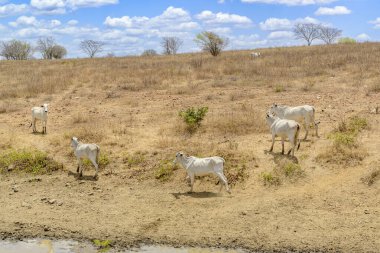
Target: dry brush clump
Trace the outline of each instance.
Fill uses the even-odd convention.
[[[339,122],[338,126],[329,134],[328,138],[332,141],[332,145],[323,152],[317,156],[317,161],[326,163],[339,164],[349,165],[354,166],[361,163],[360,162],[364,159],[367,154],[360,146],[360,144],[358,140],[358,136],[360,132],[369,127],[366,119],[358,116],[354,116],[347,120],[343,120]]]
[[[368,184],[366,185],[371,186],[375,183],[380,180],[380,169],[372,169],[370,173],[361,179],[363,183]]]
[[[307,174],[305,172],[298,163],[298,162],[291,158],[280,156],[282,157],[275,157],[276,167],[270,172],[263,172],[259,175],[262,181],[265,186],[278,186],[284,182],[288,181],[293,183]]]

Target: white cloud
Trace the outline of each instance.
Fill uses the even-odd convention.
[[[276,40],[279,39],[288,39],[293,37],[293,33],[289,31],[274,31],[276,32],[272,32],[268,35],[268,39]]]
[[[39,23],[35,17],[33,16],[27,17],[29,16],[20,16],[16,21],[10,22],[9,21],[9,25],[13,27],[24,26],[37,26]]]
[[[246,3],[255,3],[274,4],[282,4],[291,6],[302,5],[307,5],[324,4],[328,4],[338,0],[241,0],[241,2]]]
[[[30,6],[36,10],[39,11],[35,13],[42,14],[61,14],[65,13],[67,9],[74,10],[79,8],[92,7],[97,7],[105,5],[116,4],[120,1],[116,0],[31,0],[30,2]]]
[[[370,36],[365,33],[361,33],[363,34],[359,34],[356,38],[357,40],[362,41],[369,41],[371,39]]]
[[[290,29],[294,26],[293,25],[292,21],[286,19],[270,18],[261,23],[260,21],[260,28],[263,30],[268,30],[270,31],[275,30]]]
[[[270,18],[264,21],[265,22],[260,22],[260,28],[263,30],[267,31],[286,30],[291,30],[295,24],[304,23],[309,23],[318,24],[321,22],[318,20],[310,17],[306,17],[304,18],[299,18],[295,20],[283,19],[274,18]]]
[[[315,15],[346,15],[351,13],[351,10],[344,6],[335,6],[334,8],[322,7],[319,8],[315,13]]]
[[[24,4],[5,4],[7,5],[0,6],[0,17],[10,16],[15,15],[21,14],[27,12],[29,8],[28,9],[28,5]]]
[[[243,16],[235,14],[224,13],[220,12],[218,13],[214,13],[208,10],[206,10],[195,16],[197,19],[201,20],[206,23],[211,24],[226,24],[230,23],[231,24],[248,25],[252,24],[252,20],[245,16]]]
[[[380,29],[380,18],[379,16],[376,20],[368,22],[375,25],[374,28],[376,29]]]
[[[77,25],[78,23],[78,21],[76,20],[69,20],[67,23],[68,25],[73,26]]]

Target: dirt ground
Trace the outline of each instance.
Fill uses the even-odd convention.
[[[64,164],[65,169],[48,175],[28,175],[21,173],[0,174],[0,239],[49,238],[84,240],[110,240],[119,246],[129,246],[143,243],[198,246],[213,246],[231,248],[241,247],[251,251],[268,252],[380,252],[380,181],[369,186],[360,180],[380,165],[380,114],[370,113],[380,100],[380,93],[368,94],[364,87],[337,87],[331,84],[340,82],[334,79],[319,85],[315,90],[301,92],[291,88],[278,93],[267,87],[236,87],[230,86],[213,88],[214,99],[209,100],[210,88],[192,93],[177,94],[167,90],[118,91],[115,97],[99,88],[92,91],[90,87],[82,86],[65,89],[62,93],[17,100],[18,110],[0,115],[0,139],[14,148],[33,147],[46,152],[56,160]],[[210,117],[219,113],[222,109],[244,104],[254,105],[264,119],[267,108],[275,101],[284,104],[313,104],[317,109],[317,118],[320,122],[320,138],[311,135],[296,154],[300,165],[305,172],[305,176],[294,181],[284,181],[278,186],[264,186],[260,176],[262,172],[274,170],[280,157],[280,142],[276,142],[273,153],[268,153],[271,141],[269,133],[260,132],[226,136],[234,143],[238,143],[237,151],[247,153],[255,161],[248,163],[248,176],[245,181],[234,185],[230,196],[224,189],[220,194],[214,179],[197,180],[192,194],[186,193],[189,189],[185,181],[185,169],[176,170],[169,181],[163,182],[154,178],[151,165],[155,159],[159,160],[163,151],[174,159],[176,149],[181,146],[184,151],[192,142],[179,138],[174,141],[169,134],[177,126],[178,110],[190,105],[208,103]],[[359,114],[367,118],[370,128],[359,133],[360,147],[368,153],[359,165],[343,166],[317,162],[316,157],[332,143],[327,136],[341,118]],[[112,163],[100,172],[99,181],[92,180],[93,169],[86,170],[82,179],[76,177],[76,163],[69,145],[71,136],[82,129],[81,123],[73,124],[71,119],[76,115],[89,115],[83,127],[88,130],[104,132],[104,137],[99,139],[101,150],[112,158]],[[50,101],[50,108],[47,135],[32,134],[29,125],[30,104],[37,104],[42,101]],[[121,161],[121,152],[141,150],[148,153],[149,161],[143,170],[128,169]],[[227,137],[214,134],[205,120],[205,131],[194,137],[205,142],[210,138],[216,146],[227,145],[222,141]],[[119,136],[115,132],[121,125],[127,128],[125,135]],[[237,100],[231,98],[231,94],[240,94]],[[136,176],[137,171],[143,174]]]

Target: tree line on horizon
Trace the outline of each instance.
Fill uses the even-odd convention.
[[[7,60],[22,60],[33,59],[33,55],[37,50],[41,55],[42,59],[62,59],[67,55],[67,51],[65,47],[56,43],[53,37],[46,37],[37,39],[37,44],[34,48],[30,43],[19,40],[12,40],[0,43],[0,55]],[[318,39],[323,41],[326,44],[332,44],[342,35],[342,31],[336,28],[314,23],[300,23],[293,26],[293,34],[296,39],[303,40],[310,46],[314,40]],[[213,56],[218,56],[229,43],[229,39],[222,37],[215,33],[210,31],[205,31],[196,35],[194,41],[202,51],[208,52]],[[101,41],[89,40],[84,40],[80,42],[79,47],[83,53],[87,55],[89,58],[93,58],[104,50],[105,43]],[[162,48],[162,54],[167,55],[176,55],[178,51],[183,44],[183,40],[177,37],[163,37],[160,44]],[[140,55],[145,56],[154,56],[159,54],[155,49],[147,49]],[[339,43],[356,43],[356,40],[347,37],[339,39]],[[113,53],[109,53],[105,57],[114,57]]]

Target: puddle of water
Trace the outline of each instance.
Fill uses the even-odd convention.
[[[14,241],[0,241],[0,253],[95,253],[99,252],[93,245],[86,243],[81,243],[74,241],[56,240],[58,241],[44,240],[36,240]],[[239,250],[227,250],[211,248],[177,248],[161,246],[143,246],[140,248],[136,248],[128,250],[117,252],[132,253],[244,253],[247,251]],[[107,253],[112,253],[116,251],[111,250]]]

